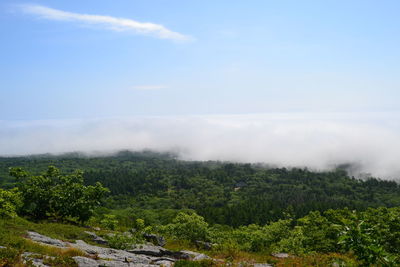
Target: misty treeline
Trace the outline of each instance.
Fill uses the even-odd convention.
[[[210,224],[221,224],[235,227],[254,223],[261,225],[284,218],[288,215],[298,218],[306,215],[311,211],[322,211],[347,207],[351,210],[364,210],[370,207],[391,207],[400,206],[400,186],[396,182],[371,178],[364,180],[349,177],[344,170],[338,169],[331,171],[317,172],[304,169],[268,168],[263,165],[216,162],[194,162],[177,160],[171,154],[160,154],[149,152],[134,153],[125,151],[112,156],[87,157],[79,154],[73,154],[58,156],[41,156],[6,158],[0,158],[0,180],[4,188],[12,188],[15,181],[8,175],[9,167],[16,166],[22,167],[32,173],[39,173],[45,171],[49,165],[53,165],[65,172],[71,172],[77,169],[83,169],[85,184],[92,185],[99,181],[112,192],[106,203],[106,207],[112,209],[130,209],[136,216],[144,219],[149,223],[169,223],[178,210],[187,209],[194,210]]]

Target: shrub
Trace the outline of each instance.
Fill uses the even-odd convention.
[[[7,218],[13,217],[17,216],[17,209],[21,206],[21,202],[20,195],[16,190],[11,191],[5,190],[0,188],[0,217]]]
[[[109,246],[116,249],[127,249],[132,248],[133,245],[143,243],[143,239],[137,235],[135,235],[128,233],[118,233],[114,234],[110,234],[104,238],[108,241]]]
[[[118,220],[117,220],[115,215],[107,214],[105,214],[103,219],[100,222],[102,226],[106,228],[111,230],[115,230],[115,229],[118,224]]]
[[[69,175],[62,175],[57,168],[50,166],[46,172],[38,176],[33,176],[26,172],[20,168],[10,168],[10,175],[16,178],[18,182],[18,188],[21,193],[23,201],[23,213],[37,219],[43,219],[48,217],[52,217],[60,219],[72,218],[76,218],[81,222],[87,221],[92,216],[94,208],[100,205],[100,201],[109,190],[98,183],[93,186],[85,186],[83,183],[83,173],[79,171]]]
[[[166,230],[168,233],[180,239],[188,240],[189,241],[194,242],[197,240],[206,240],[208,237],[208,223],[204,219],[204,218],[198,215],[194,212],[179,212],[171,224],[167,225]]]

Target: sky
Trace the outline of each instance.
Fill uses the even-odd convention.
[[[179,0],[143,0],[29,1],[1,0],[0,8],[0,155],[79,150],[110,150],[125,147],[163,149],[177,148],[189,158],[273,162],[277,164],[308,165],[322,167],[338,161],[371,162],[376,158],[366,158],[364,154],[390,154],[375,172],[384,175],[400,173],[400,168],[393,168],[396,152],[392,149],[400,145],[399,104],[400,92],[400,21],[398,1],[340,0],[313,1],[219,0],[185,1]],[[303,154],[313,143],[321,144],[315,153]],[[276,157],[278,149],[288,151]],[[142,133],[142,139],[132,138]],[[250,145],[246,140],[258,140]]]

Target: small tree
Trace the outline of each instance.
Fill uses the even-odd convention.
[[[180,239],[188,240],[194,242],[197,240],[206,240],[208,233],[208,223],[204,219],[204,218],[198,215],[194,212],[179,212],[173,221],[173,223],[167,226],[168,231],[175,236]]]
[[[36,219],[43,219],[49,217],[53,217],[58,219],[75,218],[82,222],[86,221],[92,216],[94,208],[100,205],[100,201],[109,190],[98,183],[93,186],[85,186],[83,183],[83,173],[77,170],[74,174],[63,176],[56,167],[50,166],[46,172],[38,176],[33,176],[26,172],[20,168],[12,168],[9,173],[16,178],[18,182],[18,188],[21,193],[23,204],[22,212]]]

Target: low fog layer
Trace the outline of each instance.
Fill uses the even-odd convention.
[[[328,114],[286,113],[283,114],[245,115],[164,117],[147,117],[77,120],[31,121],[0,121],[0,155],[18,155],[80,151],[90,153],[97,151],[106,152],[113,152],[124,149],[137,150],[147,149],[164,152],[169,151],[177,152],[182,159],[193,160],[218,160],[242,162],[260,162],[282,166],[306,166],[313,169],[328,169],[336,164],[347,163],[355,163],[362,167],[360,171],[384,178],[397,179],[400,175],[400,114],[375,113],[361,114]]]

